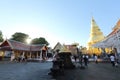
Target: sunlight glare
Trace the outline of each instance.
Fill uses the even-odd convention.
[[[26,39],[27,44],[30,44],[31,40],[31,38],[27,38],[29,39]]]

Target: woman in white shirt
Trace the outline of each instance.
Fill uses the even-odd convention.
[[[112,54],[110,57],[110,60],[112,64],[112,66],[115,66],[115,58]]]
[[[98,58],[96,54],[94,57],[96,64],[98,63]]]

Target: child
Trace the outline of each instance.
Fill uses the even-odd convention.
[[[115,63],[115,67],[118,67],[118,63],[116,61]]]

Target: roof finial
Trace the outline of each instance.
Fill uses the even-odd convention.
[[[91,11],[92,21],[94,19],[93,14]]]
[[[92,15],[92,21],[94,21],[94,17]]]

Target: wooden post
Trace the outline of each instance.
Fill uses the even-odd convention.
[[[47,49],[46,52],[46,59],[48,59],[47,54]]]
[[[37,60],[38,58],[38,50],[37,52]]]
[[[30,50],[30,60],[32,58],[32,54]]]
[[[11,60],[12,62],[15,58],[15,55],[14,50],[12,50]]]
[[[40,52],[40,60],[42,60],[42,49]]]

